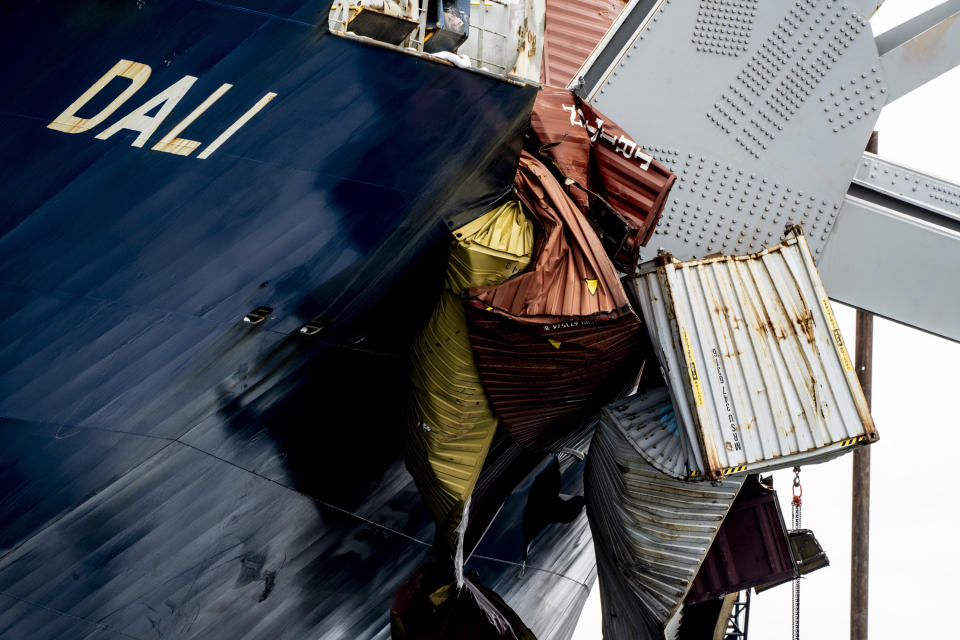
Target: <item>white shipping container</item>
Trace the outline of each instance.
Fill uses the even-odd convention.
[[[748,256],[724,256],[681,262],[666,254],[642,265],[627,287],[642,314],[658,356],[675,411],[677,435],[687,458],[684,465],[673,464],[669,473],[685,466],[688,478],[715,479],[732,473],[753,472],[822,461],[878,439],[863,393],[805,238],[795,226],[778,245]]]

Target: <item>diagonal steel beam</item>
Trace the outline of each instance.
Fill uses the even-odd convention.
[[[960,272],[960,186],[866,153],[844,202],[818,265],[826,287],[833,299],[955,341],[960,341],[960,298],[957,294],[956,274]]]
[[[853,179],[853,184],[919,207],[960,222],[960,186],[945,180],[869,153],[865,153]]]
[[[887,99],[888,104],[960,64],[960,0],[950,0],[878,36],[876,41],[885,80],[888,88]]]

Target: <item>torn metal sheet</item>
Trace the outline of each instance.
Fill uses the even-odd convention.
[[[569,90],[546,87],[538,95],[531,118],[531,128],[540,145],[540,153],[551,161],[565,178],[565,189],[582,212],[592,219],[611,258],[620,269],[628,273],[633,271],[639,255],[640,246],[647,243],[661,214],[676,176],[667,168],[638,146],[635,140],[609,119]]]
[[[575,317],[589,317],[594,320],[609,320],[633,314],[615,268],[606,256],[599,240],[587,221],[548,169],[528,152],[521,155],[515,188],[526,212],[536,220],[542,232],[536,243],[533,263],[528,271],[499,286],[472,288],[466,295],[469,304],[517,321],[532,324],[549,324]]]
[[[668,477],[650,465],[641,454],[642,447],[630,433],[601,416],[587,461],[586,478],[587,505],[597,556],[603,614],[603,634],[608,640],[643,638],[664,638],[664,627],[681,605],[716,534],[739,491],[744,478],[734,477],[714,483],[691,483]]]
[[[791,229],[782,243],[753,255],[677,262],[668,254],[643,265],[630,285],[643,315],[670,391],[678,424],[677,434],[688,441],[693,458],[687,462],[691,476],[715,479],[724,475],[821,461],[879,439],[837,323],[805,239],[797,227]]]
[[[546,7],[546,24],[541,81],[545,85],[564,87],[574,80],[581,66],[625,7],[627,0],[549,0]]]
[[[603,419],[608,423],[616,426],[628,434],[639,446],[638,451],[651,466],[671,477],[685,479],[698,469],[692,462],[695,458],[693,454],[694,443],[678,434],[678,422],[667,387],[655,387],[609,404],[602,412]]]
[[[483,547],[489,544],[487,529],[493,521],[502,521],[504,512],[508,509],[511,494],[516,495],[525,479],[541,465],[545,457],[545,453],[531,451],[516,443],[505,429],[496,431],[471,498],[470,513],[464,543],[464,556],[474,553],[479,543]],[[522,509],[517,509],[516,522],[522,522]],[[514,524],[509,529],[513,534],[518,535],[519,528]],[[522,543],[518,541],[516,545],[517,549]]]
[[[573,634],[576,621],[565,620],[551,612],[569,607],[582,607],[596,579],[594,550],[586,512],[581,509],[572,522],[548,524],[534,539],[529,547],[525,567],[523,563],[522,547],[525,536],[515,522],[525,519],[537,492],[537,478],[551,463],[552,455],[547,457],[523,477],[511,494],[497,503],[503,506],[482,542],[468,561],[466,568],[478,571],[485,583],[503,597],[542,640],[569,639]],[[582,495],[585,463],[575,456],[562,454],[560,458],[560,492],[565,495]],[[494,580],[490,578],[491,564],[483,564],[482,559],[490,556],[493,549],[499,550],[496,557],[513,563],[513,570]],[[586,451],[593,431],[581,430],[567,442],[576,450]],[[554,588],[548,596],[545,588],[555,577],[551,571],[577,578],[578,582],[567,579],[568,590]],[[483,475],[471,503],[471,523],[476,522],[472,505],[478,501]],[[517,607],[511,604],[516,601],[532,604],[541,597],[541,606]],[[496,439],[490,455],[498,444]]]
[[[391,603],[390,616],[391,638],[397,640],[537,640],[519,617],[496,592],[482,585],[476,576],[466,576],[462,588],[449,581],[443,569],[433,565],[427,565],[417,570],[397,591]]]
[[[479,377],[471,350],[464,310],[459,298],[460,292],[467,287],[501,283],[527,266],[533,246],[533,225],[524,215],[516,201],[511,201],[452,232],[456,241],[448,265],[445,290],[427,325],[414,341],[411,351],[411,410],[406,441],[407,465],[438,526],[439,538],[454,548],[457,529],[466,503],[473,491],[497,425]]]
[[[635,356],[641,342],[640,325],[631,308],[616,272],[592,229],[552,174],[533,155],[523,153],[516,181],[517,194],[543,233],[538,238],[530,269],[499,286],[474,288],[465,293],[471,343],[483,383],[497,417],[519,443],[533,448],[549,447],[612,397],[623,383],[624,366]]]

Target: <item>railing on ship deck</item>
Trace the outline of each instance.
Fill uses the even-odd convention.
[[[542,48],[545,5],[544,0],[471,0],[470,20],[467,39],[452,53],[469,59],[471,67],[502,75],[515,75],[538,83]],[[329,25],[331,32],[344,35],[349,31],[351,22],[361,10],[370,10],[394,16],[399,19],[417,23],[417,27],[396,46],[422,54],[430,34],[428,29],[430,0],[410,0],[404,3],[388,0],[362,0],[354,3],[346,2],[335,3],[331,6]],[[523,29],[532,24],[531,33]]]

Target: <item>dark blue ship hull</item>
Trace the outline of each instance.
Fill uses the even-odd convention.
[[[386,638],[389,596],[430,554],[432,525],[399,458],[405,393],[405,349],[438,292],[448,226],[477,215],[509,191],[535,88],[326,32],[328,2],[98,1],[0,4],[3,93],[0,102],[0,638]],[[506,519],[520,517],[506,508],[489,546],[468,565],[501,591],[543,637],[568,637],[593,575],[593,562],[572,563],[570,549],[547,537],[528,559],[540,590],[515,589],[520,545]],[[74,133],[48,127],[121,59],[150,66],[148,81],[98,126]],[[122,129],[102,140],[94,137],[185,76],[197,78],[143,146],[133,146],[142,130]],[[188,157],[152,148],[226,82],[233,85],[179,134],[202,144]],[[131,81],[117,77],[73,114],[88,119],[105,108]],[[277,94],[204,159],[198,156],[269,92]],[[581,553],[590,546],[583,515],[573,529]],[[272,309],[258,325],[242,319],[257,306]],[[300,329],[316,317],[320,331],[309,336]],[[568,489],[579,481],[575,464],[567,470]]]

